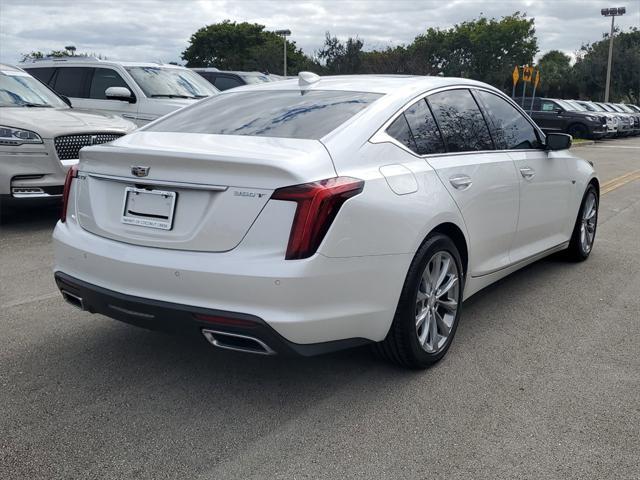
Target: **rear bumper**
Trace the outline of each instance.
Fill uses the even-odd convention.
[[[132,325],[173,334],[192,336],[201,336],[202,331],[218,333],[222,339],[227,333],[230,337],[255,339],[265,346],[264,351],[257,350],[251,353],[276,354],[288,356],[313,356],[369,343],[367,339],[355,338],[312,344],[296,344],[285,339],[259,317],[240,313],[201,308],[132,296],[99,287],[72,277],[61,272],[56,272],[55,281],[63,296],[69,303],[90,313],[99,313]],[[234,347],[228,345],[221,348],[251,352],[250,348],[238,344]]]
[[[103,238],[83,230],[71,215],[64,224],[58,223],[54,232],[55,272],[96,287],[145,300],[187,306],[189,310],[200,309],[241,313],[259,319],[289,342],[296,344],[315,344],[357,338],[379,341],[385,337],[392,321],[405,277],[413,255],[409,254],[337,258],[331,258],[318,254],[308,259],[284,261],[284,254],[265,252],[250,232],[240,245],[232,251],[221,253],[170,250],[132,245]],[[100,309],[100,313],[119,319],[111,310]]]

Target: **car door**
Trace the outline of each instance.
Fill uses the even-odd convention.
[[[507,152],[514,161],[519,181],[519,204],[518,227],[511,249],[511,261],[517,262],[559,245],[569,238],[571,222],[569,207],[571,198],[576,194],[569,176],[566,153],[546,151],[539,134],[527,117],[506,99],[495,93],[483,90],[474,90],[474,95],[478,98],[490,121],[494,138],[499,148]]]
[[[541,98],[539,110],[535,113],[535,121],[543,130],[548,131],[561,132],[566,129],[568,121],[564,115],[565,111],[561,106],[551,100]]]
[[[133,119],[137,116],[139,103],[132,88],[115,69],[103,67],[91,69],[89,84],[89,89],[87,98],[79,99],[76,106],[88,110],[120,115],[126,118]],[[124,87],[130,90],[133,96],[131,101],[115,99],[107,99],[105,92],[110,87]]]
[[[481,276],[508,266],[511,262],[509,253],[517,227],[519,186],[515,166],[507,152],[496,150],[488,126],[478,105],[469,89],[451,89],[426,96],[428,108],[433,114],[447,151],[445,155],[433,155],[426,157],[429,163],[435,170],[457,205],[463,217],[469,238],[469,273],[473,276]]]

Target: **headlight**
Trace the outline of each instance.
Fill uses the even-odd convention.
[[[0,126],[0,145],[11,145],[34,144],[38,144],[43,143],[41,137],[34,132],[27,130],[20,129],[4,126]]]
[[[584,117],[589,121],[594,122],[600,121],[596,118],[596,117],[588,115]]]

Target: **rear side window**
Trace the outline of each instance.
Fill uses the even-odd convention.
[[[469,90],[462,89],[458,90],[450,90],[430,95],[428,100],[449,152],[464,152],[469,151],[492,150],[494,146],[487,125],[479,108]]]
[[[417,151],[417,148],[413,136],[404,113],[398,116],[387,129],[386,133],[408,148],[413,151]]]
[[[405,115],[415,141],[418,154],[424,154],[443,153],[445,149],[443,141],[433,116],[425,100],[421,99],[406,110]]]
[[[220,91],[226,90],[243,85],[245,84],[240,80],[236,78],[228,76],[220,76],[215,79],[214,84]]]
[[[231,92],[214,96],[175,113],[147,128],[148,131],[197,133],[309,139],[319,139],[335,129],[379,98],[382,94],[359,92],[314,90],[310,91],[290,90]]]
[[[495,94],[484,91],[475,92],[484,104],[494,126],[494,137],[499,148],[506,149],[529,149],[538,148],[539,144],[538,138],[535,130],[528,120],[516,109],[506,101]]]
[[[43,83],[48,85],[52,78],[53,74],[56,70],[52,67],[48,67],[46,68],[39,68],[25,69],[27,72],[39,80]]]
[[[66,67],[62,68],[59,68],[55,77],[54,90],[58,93],[68,97],[83,98],[87,98],[87,93],[86,85],[90,69],[85,67]]]
[[[105,92],[108,87],[124,87],[129,88],[129,87],[119,74],[115,70],[104,68],[95,68],[91,83],[89,96],[93,99],[106,99]]]

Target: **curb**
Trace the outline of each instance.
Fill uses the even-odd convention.
[[[594,145],[597,142],[593,141],[588,141],[584,142],[581,142],[577,144],[573,144],[572,143],[571,148],[576,148]]]

